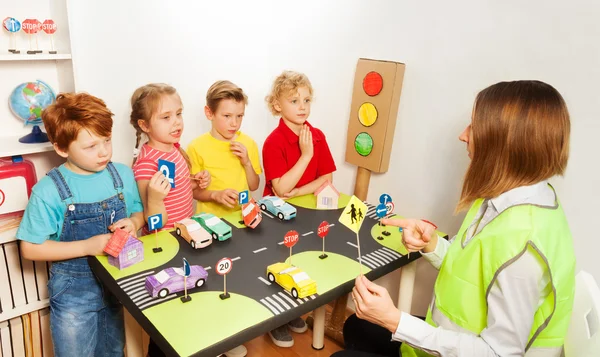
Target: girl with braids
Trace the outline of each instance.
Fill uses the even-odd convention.
[[[164,222],[163,229],[171,229],[176,221],[190,217],[194,214],[193,197],[192,192],[196,187],[207,188],[210,182],[210,174],[206,171],[197,172],[194,176],[197,180],[190,180],[190,162],[188,156],[179,144],[184,126],[182,115],[183,108],[181,100],[174,87],[164,84],[148,84],[137,89],[132,95],[130,123],[136,130],[136,142],[133,167],[134,174],[144,206],[144,214],[146,221],[149,216],[161,213]],[[166,160],[175,163],[175,187],[172,188],[168,180],[158,168],[158,159]],[[147,141],[140,147],[143,135],[147,137]],[[144,234],[149,233],[145,225]]]

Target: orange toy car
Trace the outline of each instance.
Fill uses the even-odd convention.
[[[262,214],[260,209],[256,202],[252,197],[248,203],[242,205],[242,211],[243,221],[246,226],[254,229],[261,222],[262,218]]]

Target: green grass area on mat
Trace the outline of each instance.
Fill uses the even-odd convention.
[[[299,196],[286,200],[289,203],[299,207],[310,209],[316,209],[316,198],[312,193],[307,195]],[[344,208],[348,203],[351,197],[345,194],[341,193],[338,199],[338,208]]]
[[[308,251],[292,255],[292,264],[306,272],[311,278],[317,282],[317,290],[318,294],[323,294],[332,289],[350,280],[354,280],[361,272],[359,263],[339,254],[327,252],[327,244],[325,251],[328,257],[324,259],[319,258],[323,251]],[[368,273],[371,269],[363,265],[362,272],[364,274]],[[328,272],[336,271],[335,275]],[[289,256],[286,260],[289,264]]]
[[[252,326],[273,316],[269,310],[256,301],[244,296],[229,292],[231,298],[222,300],[218,297],[223,291],[209,291],[190,294],[192,298],[191,302],[184,303],[178,298],[169,301],[143,311],[144,314],[181,356],[188,356],[236,333]]]
[[[380,244],[403,255],[409,254],[406,248],[402,243],[402,233],[400,232],[398,227],[392,226],[380,226],[376,223],[371,230],[371,235],[374,240]],[[437,232],[440,237],[444,237],[446,234],[442,232],[438,231]],[[398,215],[394,215],[389,218],[397,218],[399,219],[404,217]],[[391,234],[388,236],[382,234],[383,231],[387,231]],[[383,240],[376,239],[382,236]]]
[[[239,210],[230,213],[221,217],[221,219],[225,220],[235,227],[240,229],[247,228],[244,224],[239,222],[243,222],[243,218],[242,215],[241,210]]]
[[[159,266],[168,262],[176,255],[179,249],[179,241],[168,231],[162,231],[157,233],[158,239],[158,245],[162,248],[162,252],[154,253],[152,249],[156,247],[155,235],[152,234],[138,238],[143,242],[144,250],[144,260],[121,270],[113,266],[108,263],[108,258],[106,255],[97,257],[100,263],[104,266],[114,279],[118,279],[149,269]]]

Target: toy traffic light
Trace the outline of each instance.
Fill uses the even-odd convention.
[[[356,68],[350,118],[348,129],[346,153],[346,162],[367,169],[372,172],[382,173],[387,171],[389,163],[405,68],[404,63],[366,59],[360,58]]]

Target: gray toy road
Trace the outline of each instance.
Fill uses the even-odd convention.
[[[180,250],[174,258],[164,265],[117,280],[118,285],[139,309],[143,310],[183,295],[183,292],[171,294],[164,298],[151,298],[144,287],[146,277],[168,267],[181,266],[183,256],[191,263],[203,266],[209,274],[206,284],[200,288],[188,290],[188,294],[200,291],[223,291],[223,277],[214,272],[214,266],[222,257],[228,257],[233,260],[232,270],[227,276],[227,287],[229,292],[240,294],[254,299],[270,310],[275,316],[315,298],[318,294],[302,299],[295,299],[278,285],[270,283],[266,278],[266,267],[271,264],[284,261],[289,257],[289,249],[283,245],[283,236],[290,230],[296,230],[300,236],[298,243],[293,247],[293,254],[308,251],[322,251],[322,239],[316,234],[317,228],[322,221],[327,221],[331,226],[325,242],[325,251],[343,255],[358,262],[358,251],[356,243],[356,234],[337,221],[343,209],[333,210],[314,210],[297,207],[297,217],[289,221],[281,221],[267,212],[263,212],[263,220],[256,229],[240,229],[233,226],[233,237],[223,242],[215,241],[208,247],[195,250],[173,232],[180,243]],[[368,207],[360,232],[361,242],[362,264],[374,270],[399,259],[402,255],[377,243],[371,236],[371,227],[378,222],[374,206],[365,202]]]

